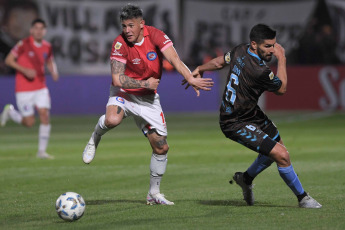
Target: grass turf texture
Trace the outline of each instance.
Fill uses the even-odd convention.
[[[345,161],[344,140],[345,114],[337,114],[321,117],[302,114],[271,114],[272,120],[276,122],[283,140],[290,153],[293,165],[305,189],[324,206],[320,210],[302,209],[298,208],[297,199],[279,176],[276,166],[273,165],[256,178],[254,190],[256,201],[254,206],[248,207],[242,199],[240,187],[227,183],[235,171],[245,171],[256,157],[255,153],[225,138],[218,127],[218,114],[166,114],[169,132],[168,141],[170,146],[168,167],[161,186],[161,191],[166,194],[167,198],[175,202],[175,206],[147,206],[145,200],[149,184],[149,166],[151,150],[148,142],[137,128],[131,118],[125,120],[121,125],[104,136],[100,145],[94,161],[89,165],[85,165],[82,161],[81,155],[98,117],[52,117],[52,133],[48,152],[55,156],[55,160],[36,159],[38,125],[31,129],[26,129],[10,122],[0,130],[0,229],[343,229],[345,224],[344,211],[344,187]],[[55,202],[59,195],[68,191],[73,191],[81,194],[87,203],[85,215],[78,221],[71,223],[65,222],[58,217],[55,211]]]

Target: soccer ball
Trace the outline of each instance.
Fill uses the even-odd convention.
[[[83,216],[85,209],[86,204],[82,196],[74,192],[66,192],[59,196],[59,197],[56,202],[56,211],[59,217],[66,221],[74,221],[79,219]]]

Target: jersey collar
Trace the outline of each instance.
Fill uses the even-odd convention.
[[[250,47],[248,47],[247,52],[252,56],[258,59],[260,63],[261,59],[257,54],[256,54],[250,51]]]
[[[35,41],[32,35],[29,36],[30,41],[34,46],[39,48],[40,47],[42,46],[43,42],[43,41],[40,43]]]
[[[149,35],[148,31],[146,27],[147,26],[144,26],[143,31],[143,39],[139,42],[134,44],[134,45],[141,46],[143,43],[145,39],[145,37]]]

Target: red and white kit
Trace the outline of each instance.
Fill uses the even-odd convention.
[[[110,59],[118,61],[126,64],[125,74],[128,76],[137,80],[145,80],[151,77],[158,79],[160,79],[162,75],[162,66],[163,56],[162,52],[169,47],[173,45],[173,43],[165,33],[153,27],[144,25],[144,39],[139,43],[134,44],[126,42],[126,41],[122,34],[117,37],[113,43]],[[166,136],[167,134],[167,129],[163,112],[160,103],[158,94],[154,91],[145,88],[133,89],[122,89],[111,86],[110,91],[110,97],[107,105],[116,105],[121,107],[125,112],[125,116],[133,116],[138,126],[145,133],[150,129],[156,129],[159,134]]]

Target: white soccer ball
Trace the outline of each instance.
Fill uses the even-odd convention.
[[[83,216],[85,209],[86,205],[84,200],[81,195],[78,194],[74,192],[67,192],[59,196],[56,202],[56,211],[59,217],[66,221],[74,221],[79,219]]]

